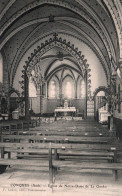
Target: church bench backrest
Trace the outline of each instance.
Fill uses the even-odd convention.
[[[0,134],[9,133],[13,133],[14,131],[17,132],[18,130],[23,131],[23,122],[7,122],[9,123],[4,123],[0,124]]]
[[[33,147],[38,149],[39,148],[44,148],[48,149],[51,146],[52,149],[75,149],[84,150],[88,150],[92,151],[93,150],[102,150],[113,151],[117,149],[117,150],[120,149],[122,150],[122,148],[120,146],[113,144],[75,144],[71,143],[73,144],[65,143],[56,143],[52,142],[46,143],[28,143],[6,142],[0,142],[0,147],[11,148],[15,148],[20,147],[20,148],[24,147],[25,149],[28,148],[33,148]]]
[[[1,156],[0,161],[0,174],[4,172],[7,166],[12,165],[16,166],[14,165],[25,166],[23,167],[27,166],[27,168],[34,170],[34,167],[38,170],[42,169],[44,171],[48,169],[49,172],[49,157],[48,152],[49,146],[46,144],[39,143],[34,144],[30,143],[0,143]],[[47,151],[47,156],[43,158],[34,160],[33,157],[29,158],[29,161],[28,158],[20,159],[18,159],[18,155],[22,155],[24,152],[29,153],[41,153],[43,152],[41,151],[46,149]],[[7,153],[8,153],[8,158],[4,155]],[[12,152],[14,152],[14,158],[12,153]],[[16,152],[16,157],[15,155]],[[38,169],[37,167],[38,165]]]
[[[73,158],[73,159],[67,161],[66,159],[65,161],[65,156],[63,160],[57,158],[57,160],[53,159],[52,152],[53,148],[54,149],[57,151],[59,149],[63,149],[65,150],[69,148],[69,145],[53,144],[51,143],[49,147],[49,166],[50,182],[53,183],[53,179],[56,172],[54,171],[57,171],[57,168],[65,168],[70,169],[68,168],[76,169],[77,167],[78,171],[81,169],[108,169],[113,171],[115,181],[117,178],[117,171],[118,169],[122,170],[122,163],[116,163],[116,151],[116,147],[110,147],[110,150],[108,145],[108,147],[106,145],[106,149],[108,148],[108,151],[115,152],[109,156],[113,156],[113,160],[115,163],[105,163],[101,162],[101,164],[98,160],[94,162],[93,159],[88,159],[89,161],[85,162],[87,161],[83,162],[84,161],[77,159],[79,160]],[[70,146],[72,150],[79,150],[80,148],[80,146],[78,145],[73,145],[71,146]],[[103,146],[102,144],[101,148],[100,146],[98,147],[97,145],[97,148],[98,152],[96,152],[96,151],[91,152],[91,156],[92,154],[94,152],[98,153],[100,148],[100,150],[102,150],[105,145]],[[93,146],[94,145],[87,145],[87,150],[93,149]],[[84,148],[85,150],[85,145]],[[95,151],[95,147],[94,149]],[[90,151],[88,152],[90,153]],[[74,152],[75,154],[75,151]]]
[[[102,143],[113,142],[111,141],[115,139],[114,136],[112,140],[112,137],[96,137],[80,136],[81,137],[77,136],[58,136],[60,135],[55,136],[51,136],[49,135],[45,136],[35,135],[2,135],[1,137],[1,141],[8,140],[12,141],[15,140],[29,140],[27,141],[31,140],[35,142],[35,141],[50,142],[57,142],[55,141],[60,142],[62,141],[67,142],[77,142],[81,143],[79,142],[94,143]]]
[[[88,130],[84,131],[73,131],[75,130],[70,131],[64,130],[60,131],[54,130],[38,130],[34,129],[36,130],[23,131],[19,130],[17,131],[19,135],[20,134],[30,135],[28,134],[32,135],[30,134],[35,135],[33,134],[38,135],[67,135],[71,136],[69,135],[80,136],[94,136],[92,137],[97,136],[109,136],[110,134],[109,132],[100,130],[98,131],[86,131]]]
[[[42,149],[47,149],[47,150],[49,149],[49,145],[45,143],[20,143],[18,142],[14,143],[10,142],[12,143],[8,142],[1,142],[0,144],[1,154],[1,158],[4,158],[4,154],[7,152],[18,152],[22,150],[24,151],[25,150],[27,152],[32,152],[34,153],[41,152]],[[10,154],[9,155],[10,157]]]

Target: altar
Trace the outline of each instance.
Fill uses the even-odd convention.
[[[76,116],[76,111],[77,111],[75,107],[57,107],[54,111],[55,120],[57,120],[57,114],[62,113],[64,113],[64,117],[65,116],[69,113],[71,113],[72,118],[74,116]]]
[[[57,107],[54,111],[54,116],[56,121],[57,119],[57,115],[61,114],[62,112],[64,116],[67,116],[68,113],[70,113],[72,117],[75,116],[76,116],[76,111],[77,111],[75,107],[68,107],[68,101],[66,98],[64,101],[64,107]]]

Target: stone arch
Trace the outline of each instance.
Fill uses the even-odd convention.
[[[97,109],[95,108],[97,108],[96,105],[96,98],[97,94],[101,91],[105,91],[103,92],[107,93],[108,96],[109,94],[110,93],[108,88],[104,86],[101,86],[99,87],[95,90],[93,94],[94,106],[94,116],[97,121],[98,119]]]
[[[21,101],[20,100],[20,95],[19,91],[14,89],[15,88],[11,88],[11,90],[10,88],[8,94],[9,92],[9,105],[8,103],[9,116],[10,120],[12,117],[12,112],[20,107],[19,106],[19,105]]]
[[[72,32],[72,33],[68,31],[60,30],[59,33],[63,34],[60,36],[67,36],[67,35],[77,39],[78,40],[84,43],[92,50],[93,50],[93,51],[99,59],[103,67],[105,74],[106,74],[107,82],[110,83],[110,76],[109,78],[110,72],[110,67],[107,63],[106,60],[103,55],[101,51],[97,45],[93,40],[93,39],[87,37],[85,33],[79,29],[79,31],[77,27],[77,31],[80,33],[81,37],[79,39],[79,37],[75,35],[76,34]],[[22,44],[21,48],[20,46],[20,52],[18,49],[17,55],[14,60],[13,65],[11,71],[11,82],[13,85],[13,81],[17,70],[18,65],[20,62],[23,56],[22,51],[24,49],[22,49],[24,45],[22,45],[26,43],[25,40]],[[55,30],[54,29],[52,30],[51,28],[51,31],[49,31],[43,34],[43,36],[39,36],[39,38],[33,39],[35,40],[31,43],[31,47],[36,43],[44,38],[45,38],[53,34],[54,32],[55,34]],[[28,51],[30,47],[28,47],[24,52],[24,54]],[[85,40],[88,40],[89,43],[86,43]],[[81,38],[84,37],[84,35],[86,39]],[[70,26],[72,27],[71,23]],[[80,23],[81,25],[83,24],[81,23]],[[91,29],[90,30],[91,32]]]
[[[77,62],[80,67],[82,74],[85,75],[87,68],[88,70],[89,65],[87,63],[87,59],[84,59],[84,55],[81,55],[81,51],[78,51],[78,48],[75,48],[73,44],[72,46],[71,43],[66,41],[66,40],[61,38],[60,36],[58,39],[58,34],[55,33],[53,36],[53,38],[49,38],[51,39],[45,41],[45,43],[42,43],[41,46],[38,46],[37,49],[34,49],[34,53],[31,53],[31,56],[28,57],[28,61],[25,61],[26,65],[23,66],[24,70],[25,70],[28,77],[29,77],[32,70],[36,63],[37,64],[39,61],[41,56],[51,49],[55,47],[56,46],[60,48],[61,48],[69,53]]]
[[[88,73],[92,70],[89,69],[89,64],[87,64],[87,59],[83,58],[86,56],[82,55],[82,52],[78,50],[79,49],[75,47],[73,43],[72,45],[71,43],[66,41],[66,39],[62,39],[62,37],[58,37],[58,34],[56,33],[54,33],[52,38],[51,38],[43,43],[42,42],[40,47],[39,45],[36,49],[35,48],[33,53],[31,53],[31,56],[29,56],[27,61],[25,61],[25,65],[23,66],[22,75],[22,84],[23,84],[21,88],[25,90],[21,93],[23,93],[26,101],[26,110],[28,110],[28,82],[31,75],[31,72],[36,64],[40,61],[41,56],[45,54],[48,51],[53,48],[57,46],[57,47],[61,48],[71,55],[76,61],[80,68],[81,72],[84,78],[87,74]],[[27,117],[28,115],[28,111],[26,111]],[[89,96],[90,94],[88,93],[87,95]],[[90,87],[89,90],[88,92],[90,92]]]
[[[66,40],[61,38],[60,36],[59,38],[57,33],[54,33],[52,38],[51,38],[43,43],[42,42],[40,47],[39,45],[36,50],[35,48],[33,53],[30,54],[32,55],[28,57],[28,61],[25,61],[25,65],[23,66],[22,75],[23,81],[24,81],[25,75],[29,78],[31,74],[31,72],[33,68],[40,60],[41,56],[51,49],[56,46],[61,48],[68,52],[76,61],[79,66],[81,70],[82,75],[85,76],[86,72],[90,72],[91,70],[89,68],[89,64],[87,64],[87,59],[84,58],[84,55],[81,55],[81,50],[80,52],[77,47],[76,49],[73,43],[72,45],[71,43],[66,41]],[[22,89],[24,89],[24,82],[23,83]]]
[[[11,96],[14,92],[19,98],[20,96],[20,95],[19,91],[14,89],[15,88],[11,88],[9,91],[9,95],[11,98]]]
[[[101,91],[105,91],[108,95],[110,93],[108,88],[104,86],[102,86],[98,87],[94,92],[93,95],[93,99],[95,99],[96,95]]]

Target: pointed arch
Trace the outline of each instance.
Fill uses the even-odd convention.
[[[81,72],[84,76],[89,66],[86,59],[84,59],[84,55],[81,55],[81,51],[78,50],[78,48],[75,48],[74,45],[69,42],[68,43],[65,39],[63,40],[60,36],[59,38],[57,33],[56,32],[53,36],[53,38],[49,38],[51,39],[45,41],[45,43],[42,43],[40,47],[39,45],[34,51],[35,52],[30,54],[32,55],[28,57],[28,61],[24,62],[27,64],[23,66],[23,67],[26,72],[27,76],[30,77],[31,72],[33,68],[39,61],[42,55],[43,55],[48,51],[56,46],[64,50],[68,53],[75,59],[77,63],[80,67]]]

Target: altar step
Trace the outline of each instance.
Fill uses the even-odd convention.
[[[80,121],[84,119],[81,117],[76,117],[66,116],[64,117],[57,117],[57,120],[71,120]]]

